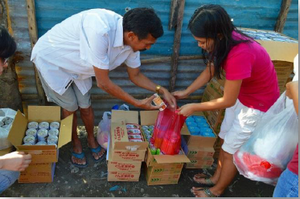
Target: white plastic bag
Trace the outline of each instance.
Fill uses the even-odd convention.
[[[269,184],[276,185],[278,178],[282,172],[287,166],[292,157],[298,141],[298,119],[291,100],[286,103],[286,96],[284,92],[271,108],[265,113],[251,136],[234,155],[234,162],[240,174],[252,180],[259,181]]]
[[[0,111],[0,150],[2,150],[11,147],[12,145],[8,140],[7,138],[11,127],[16,114],[16,111],[12,110],[14,109],[6,108],[1,108]]]
[[[102,118],[102,119],[99,123],[98,127],[97,140],[100,145],[105,149],[107,149],[108,144],[109,140],[110,133],[111,121],[111,112],[104,112]]]

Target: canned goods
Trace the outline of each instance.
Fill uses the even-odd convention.
[[[48,131],[48,135],[51,136],[58,136],[59,132],[59,130],[57,129],[51,129]]]
[[[50,129],[59,129],[60,125],[60,123],[58,122],[51,122],[50,125]]]
[[[50,142],[51,143],[57,144],[58,142],[58,137],[56,136],[48,136],[47,140],[48,146]]]
[[[49,123],[47,122],[42,122],[40,123],[39,124],[39,128],[42,129],[49,129]]]
[[[153,102],[156,106],[160,106],[159,110],[162,111],[166,108],[167,108],[167,106],[160,97],[157,93],[153,94],[155,95],[155,99],[154,97]]]
[[[39,126],[37,122],[33,121],[31,122],[29,122],[27,126],[29,130],[31,128],[38,129],[38,125]]]
[[[40,129],[37,133],[38,141],[46,141],[46,137],[48,136],[48,130],[46,129]]]
[[[31,128],[26,130],[26,135],[31,135],[35,137],[36,137],[37,134],[37,130],[35,128]]]
[[[36,138],[35,137],[31,135],[28,135],[24,137],[23,140],[24,144],[29,145],[34,145],[36,140]]]

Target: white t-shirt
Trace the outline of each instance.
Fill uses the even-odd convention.
[[[124,45],[123,40],[123,28],[122,23],[123,19],[121,15],[111,11],[103,9],[93,9],[81,12],[70,17],[56,25],[41,37],[35,45],[32,52],[31,58],[47,83],[54,91],[61,95],[66,91],[72,81],[75,83],[84,96],[92,86],[92,81],[91,77],[95,75],[93,66],[102,69],[112,70],[124,63],[129,67],[136,68],[141,65],[139,51],[134,53],[130,46]]]

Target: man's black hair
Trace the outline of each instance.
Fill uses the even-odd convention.
[[[11,56],[15,53],[17,47],[16,43],[14,39],[8,32],[4,27],[0,27],[0,58],[5,59]]]
[[[156,15],[155,11],[151,8],[135,8],[130,10],[126,13],[125,14],[123,18],[123,31],[131,31],[135,33],[138,36],[139,40],[145,39],[148,35],[149,33],[156,39],[162,36],[164,32],[160,18]]]

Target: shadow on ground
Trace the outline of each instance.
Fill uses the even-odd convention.
[[[144,169],[146,165],[142,165],[142,170],[139,182],[107,182],[107,166],[105,160],[99,163],[94,163],[86,143],[85,135],[81,134],[81,139],[84,149],[84,151],[87,155],[87,159],[89,164],[87,168],[80,169],[73,166],[70,161],[71,143],[64,146],[60,149],[59,156],[59,160],[56,165],[56,169],[54,179],[52,183],[24,184],[15,183],[8,189],[1,194],[1,196],[16,197],[101,197],[193,197],[193,195],[190,191],[191,187],[201,185],[194,182],[192,178],[197,173],[201,171],[209,175],[213,174],[217,164],[214,164],[211,169],[206,170],[188,169],[183,169],[178,185],[164,185],[148,186],[146,182]],[[249,180],[240,175],[237,175],[230,186],[226,190],[222,196],[227,197],[271,197],[274,189],[273,186],[262,183]]]

